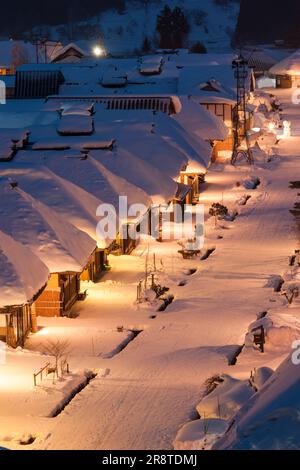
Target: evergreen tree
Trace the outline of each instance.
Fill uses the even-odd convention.
[[[188,33],[189,31],[189,25],[186,17],[182,11],[179,7],[175,7],[172,13],[173,35],[173,40],[174,48],[182,48],[184,44],[184,39]]]
[[[168,49],[174,49],[183,47],[183,43],[185,37],[189,31],[189,25],[186,17],[180,8],[176,6],[172,11],[168,5],[165,5],[164,9],[160,13],[157,18],[157,22],[156,29],[160,36],[160,47]]]
[[[198,41],[191,45],[191,46],[189,50],[190,53],[205,54],[207,53],[207,49],[205,45],[200,41]]]
[[[173,29],[172,18],[172,12],[169,6],[167,4],[157,17],[157,22],[156,29],[160,36],[160,40],[159,45],[162,48],[173,48],[173,37],[172,33]]]

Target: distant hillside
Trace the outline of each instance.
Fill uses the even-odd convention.
[[[22,0],[1,1],[0,30],[1,36],[19,37],[23,32],[40,25],[56,25],[61,23],[68,24],[75,21],[83,20],[107,9],[114,8],[121,12],[125,6],[125,0],[89,0],[84,2],[81,0],[52,0],[48,3],[41,0],[27,0],[26,3]]]
[[[251,42],[255,43],[268,42],[272,42],[276,40],[281,39],[296,45],[300,45],[300,2],[293,0],[284,0],[284,2],[277,2],[273,0],[241,0],[240,13],[239,13],[235,38],[237,43]]]
[[[32,30],[49,38],[66,42],[71,41],[83,41],[102,40],[107,50],[113,53],[131,53],[140,49],[146,36],[150,41],[152,49],[158,46],[158,36],[156,32],[156,22],[157,16],[166,3],[171,7],[179,6],[187,16],[190,27],[190,31],[185,43],[187,47],[198,41],[203,42],[209,51],[225,51],[230,49],[231,39],[235,32],[239,9],[239,0],[167,0],[163,1],[159,0],[107,0],[83,2],[79,0],[52,0],[47,6],[39,0],[28,0],[27,14],[24,8],[20,9],[21,15],[13,16],[6,22],[1,18],[0,22],[10,28],[17,29],[19,34],[22,29],[28,31]],[[28,6],[35,4],[37,9],[33,12],[32,18]],[[8,3],[4,5],[7,10],[11,9]],[[21,3],[21,0],[14,0],[14,4]],[[56,17],[54,11],[58,12]],[[88,7],[83,6],[87,3]]]

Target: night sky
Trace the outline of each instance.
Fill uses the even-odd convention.
[[[296,44],[300,44],[300,31],[299,27],[300,21],[300,2],[293,0],[284,0],[284,3],[277,0],[241,0],[241,7],[239,19],[237,27],[237,36],[240,40],[257,42],[272,41],[278,39],[295,40]]]

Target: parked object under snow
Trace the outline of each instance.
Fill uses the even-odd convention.
[[[202,401],[197,406],[197,410],[201,418],[218,418],[227,420],[233,416],[249,398],[253,395],[255,391],[250,385],[248,380],[244,381],[235,379],[228,375],[224,375],[219,379],[223,381],[218,384],[216,388],[208,395],[204,397]]]

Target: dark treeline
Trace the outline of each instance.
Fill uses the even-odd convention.
[[[66,24],[73,21],[82,20],[111,8],[114,8],[121,12],[125,7],[125,0],[52,0],[48,1],[40,0],[10,0],[12,1],[2,2],[1,6],[0,25],[0,32],[1,36],[7,35],[10,36],[18,36],[23,32],[40,25],[49,25]]]
[[[297,0],[286,0],[282,1],[274,0],[241,0],[241,4],[240,13],[237,26],[235,39],[236,43],[243,42],[271,42],[282,39],[295,45],[300,45],[300,2]]]

